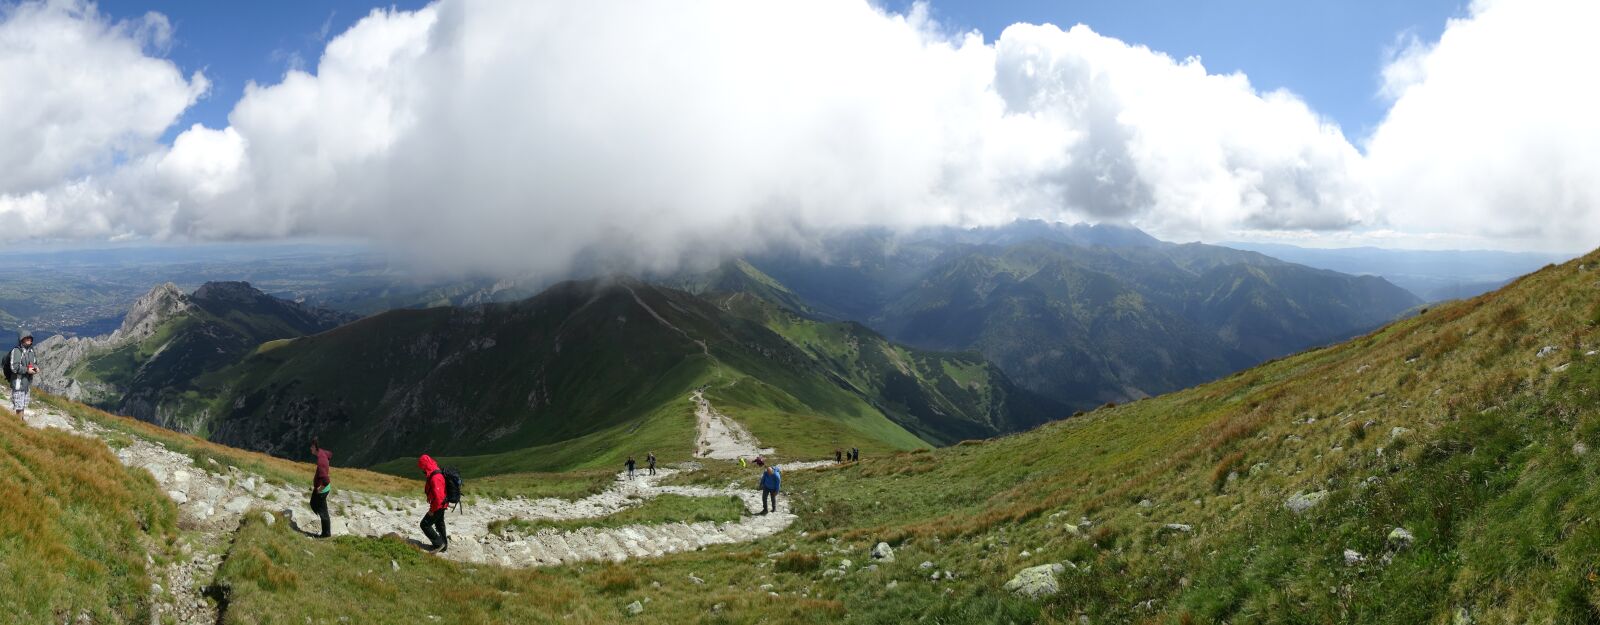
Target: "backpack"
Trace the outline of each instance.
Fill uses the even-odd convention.
[[[445,488],[445,500],[447,504],[459,505],[461,500],[462,484],[462,480],[459,473],[456,469],[450,467],[446,467],[434,472],[443,476]]]
[[[15,376],[12,370],[12,350],[7,350],[3,360],[0,360],[0,368],[3,368],[4,378],[8,384],[14,382]]]

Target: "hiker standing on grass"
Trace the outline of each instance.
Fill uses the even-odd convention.
[[[446,551],[449,543],[445,523],[445,513],[448,507],[446,492],[445,478],[436,462],[429,456],[425,454],[419,457],[418,465],[425,475],[425,493],[429,506],[429,512],[422,518],[421,529],[431,543],[430,551],[441,553]]]
[[[652,476],[656,475],[656,457],[653,451],[647,454],[648,475]]]
[[[13,408],[19,417],[23,416],[29,406],[29,398],[33,377],[38,373],[33,348],[34,339],[31,332],[22,331],[17,345],[4,358],[4,375],[10,387]]]
[[[331,523],[327,500],[331,487],[329,472],[329,465],[331,458],[331,452],[320,447],[318,438],[314,437],[311,442],[310,451],[316,460],[316,467],[313,480],[313,487],[310,502],[310,507],[319,517],[321,523],[320,538],[327,538],[331,536]]]
[[[777,499],[781,484],[781,473],[776,466],[770,466],[765,468],[760,481],[762,493],[763,515],[768,514],[768,502],[770,499],[772,512],[778,512]]]
[[[860,457],[858,448],[852,447],[850,451],[850,455],[851,461],[859,461]]]
[[[629,456],[626,461],[626,465],[627,475],[629,479],[633,479],[634,477],[636,463],[634,457]]]
[[[740,468],[747,468],[748,464],[745,458],[742,455],[738,457],[738,461]]]
[[[843,454],[840,449],[836,448],[835,453],[836,463],[839,463],[843,461]]]

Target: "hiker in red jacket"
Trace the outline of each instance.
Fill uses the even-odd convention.
[[[327,500],[331,487],[329,472],[329,466],[331,458],[331,452],[320,447],[319,440],[314,437],[311,443],[310,449],[312,454],[316,459],[316,467],[313,480],[313,488],[310,501],[311,508],[319,517],[321,524],[320,538],[327,538],[331,536],[331,523]]]
[[[421,529],[431,542],[430,551],[441,553],[448,549],[448,539],[444,517],[447,508],[445,478],[440,472],[438,464],[429,456],[424,454],[419,457],[418,465],[425,475],[425,493],[429,506],[429,512],[422,518]]]

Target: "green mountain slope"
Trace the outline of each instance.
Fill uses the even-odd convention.
[[[1413,295],[1378,278],[1350,276],[1286,263],[1259,254],[1206,245],[1163,243],[1131,228],[1021,222],[997,229],[939,231],[903,238],[871,233],[831,240],[822,255],[773,254],[748,261],[824,315],[862,322],[896,341],[936,350],[975,351],[993,361],[1024,387],[1079,408],[1139,398],[1204,382],[1259,362],[1370,330],[1421,303]]]
[[[1600,253],[1522,279],[1501,292],[1440,307],[1336,346],[1304,352],[1192,389],[1111,408],[992,441],[877,457],[844,467],[785,475],[785,489],[803,515],[789,531],[753,544],[681,554],[609,567],[575,566],[533,571],[503,571],[409,558],[399,574],[410,580],[458,579],[500,590],[501,603],[442,598],[453,609],[598,623],[627,619],[626,606],[639,600],[648,619],[666,622],[883,623],[1411,623],[1590,622],[1600,610],[1593,558],[1600,536],[1591,512],[1600,501],[1600,364],[1600,275]],[[346,609],[332,596],[258,584],[248,574],[230,578],[238,603],[290,618],[342,608],[359,617],[387,614],[399,608],[380,598]],[[341,563],[333,568],[307,567],[302,587],[338,587],[354,571],[383,568],[396,547],[381,540],[312,544],[315,562]],[[1006,582],[1028,568],[1058,564],[1053,593],[1032,599],[1007,590]],[[297,536],[253,525],[234,548],[294,552]],[[754,484],[752,475],[712,467],[707,482]],[[894,547],[892,562],[868,555],[879,541]]]
[[[765,325],[819,362],[830,377],[856,393],[899,424],[928,441],[941,444],[1026,430],[1069,414],[1065,406],[1014,385],[1000,369],[975,354],[940,353],[906,347],[891,342],[867,328],[852,322],[822,322],[802,315],[750,292],[726,293],[713,299],[724,309]]]
[[[343,449],[346,462],[377,463],[427,450],[483,471],[555,470],[616,464],[627,454],[652,449],[664,457],[689,457],[695,425],[690,392],[703,386],[718,409],[737,418],[764,442],[792,454],[823,454],[840,445],[886,450],[916,447],[925,444],[903,426],[910,424],[942,441],[960,438],[964,422],[921,422],[907,412],[879,409],[874,396],[848,385],[824,363],[761,325],[687,293],[624,280],[564,283],[526,301],[469,307],[390,311],[313,337],[273,344],[208,380],[219,391],[210,427],[214,440],[271,452],[289,452],[315,434]],[[984,418],[1009,419],[1014,411],[1003,404]],[[980,394],[987,380],[973,380]],[[1031,423],[1044,420],[1029,412]]]
[[[800,519],[782,533],[754,542],[631,561],[518,570],[425,557],[400,540],[347,537],[316,542],[252,514],[234,537],[217,581],[229,602],[224,623],[302,622],[306,617],[381,622],[428,612],[445,624],[512,619],[583,623],[622,622],[637,601],[640,621],[760,623],[1083,623],[1585,623],[1600,613],[1594,558],[1600,537],[1593,515],[1600,492],[1600,251],[1521,279],[1496,293],[1441,306],[1341,344],[1300,353],[1192,389],[1108,408],[1016,435],[939,449],[868,455],[860,464],[785,474],[784,489]],[[44,453],[83,459],[84,472],[55,467],[0,472],[7,480],[46,478],[65,484],[94,484],[111,455],[61,452],[70,435],[14,440],[0,424],[1,458]],[[1024,569],[1053,566],[1054,591],[1033,599],[1005,588]],[[754,486],[754,473],[710,462],[684,479]],[[141,550],[87,530],[68,548],[110,544],[137,570]],[[135,528],[132,516],[116,513],[81,518],[87,528]],[[86,582],[63,590],[81,607],[109,596]],[[457,590],[422,599],[412,590],[442,584]],[[21,582],[19,601],[53,597]],[[892,561],[868,555],[879,541],[894,548]],[[135,503],[151,489],[146,480],[134,480]],[[81,485],[57,493],[89,502]],[[136,573],[120,577],[134,589],[145,580]]]
[[[205,376],[236,363],[264,343],[322,332],[354,319],[351,315],[318,309],[271,297],[243,282],[209,282],[187,296],[169,284],[157,288],[137,302],[119,330],[110,336],[91,339],[51,338],[39,345],[40,358],[49,374],[40,383],[46,390],[61,392],[122,413],[178,429],[198,431],[205,427]]]

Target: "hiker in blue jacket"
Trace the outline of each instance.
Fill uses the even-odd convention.
[[[768,514],[768,502],[770,498],[772,512],[778,512],[777,499],[781,483],[781,471],[775,466],[769,466],[764,469],[760,482],[762,493],[763,515]]]

